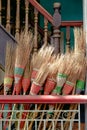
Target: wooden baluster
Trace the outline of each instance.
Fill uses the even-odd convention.
[[[47,36],[48,28],[48,21],[45,17],[44,20],[44,44],[47,45],[47,40],[48,34]]]
[[[1,12],[2,10],[2,0],[0,0],[0,25],[2,22]]]
[[[7,18],[6,25],[6,29],[10,34],[10,27],[11,29],[10,24],[10,0],[7,0]]]
[[[16,15],[16,28],[15,37],[18,42],[19,39],[19,35],[20,23],[20,0],[16,0],[17,4]]]
[[[25,31],[28,31],[28,20],[29,8],[28,9],[29,5],[29,1],[27,0],[25,0]]]
[[[66,29],[66,52],[70,52],[70,26],[67,26]]]
[[[55,49],[54,53],[55,51],[55,55],[56,54],[60,53],[60,30],[59,29],[61,24],[61,20],[60,9],[61,4],[59,3],[54,3],[54,9],[53,22],[53,40]]]
[[[35,24],[34,33],[34,53],[36,53],[38,48],[38,40],[37,42],[38,38],[38,29],[37,31],[38,27],[37,29],[38,25],[38,12],[36,8],[34,8],[34,20]]]

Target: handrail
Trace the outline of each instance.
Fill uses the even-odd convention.
[[[32,95],[23,95],[25,96],[21,95],[13,95],[15,96],[11,95],[12,96],[8,95],[4,96],[5,95],[0,95],[0,103],[34,103],[38,104],[53,103],[51,104],[55,103],[53,104],[57,103],[61,103],[66,104],[67,103],[71,104],[76,103],[84,104],[87,103],[87,96],[85,95],[74,95],[60,96],[45,95],[30,96]]]
[[[83,21],[62,21],[61,24],[61,26],[79,26],[83,25]]]
[[[36,0],[29,0],[30,3],[42,14],[44,15],[42,16],[46,16],[45,17],[49,22],[53,24],[53,18],[50,14],[50,13],[47,12]]]
[[[50,13],[49,13],[35,0],[29,0],[29,1],[39,12],[45,16],[50,23],[52,23],[53,26],[53,18]],[[62,27],[67,26],[81,26],[83,23],[83,21],[62,21],[61,24]]]

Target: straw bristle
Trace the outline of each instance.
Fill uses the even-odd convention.
[[[38,52],[36,55],[34,55],[32,60],[33,68],[35,68],[39,69],[44,62],[48,62],[49,61],[54,50],[54,48],[50,46],[45,47],[44,45]]]
[[[18,42],[17,50],[16,51],[16,65],[21,65],[25,67],[26,64],[32,49],[33,45],[33,38],[32,33],[28,32],[22,32],[20,36],[20,38]]]
[[[45,63],[43,64],[42,65],[38,72],[37,76],[35,80],[35,82],[41,85],[42,86],[46,79],[49,72],[49,65]]]
[[[13,43],[8,42],[6,48],[6,52],[5,65],[5,75],[9,75],[8,74],[12,76],[13,76],[14,70],[15,56],[16,45],[11,44]]]
[[[25,69],[24,73],[23,78],[29,78],[30,76],[30,60],[28,59]]]
[[[81,26],[79,29],[79,27],[75,27],[74,29],[74,33],[75,43],[75,50],[74,48],[75,53],[79,53],[79,52],[83,53],[84,56],[85,54],[86,47],[85,40],[85,35]]]

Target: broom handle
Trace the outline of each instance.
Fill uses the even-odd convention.
[[[66,129],[67,130],[66,128],[67,128],[68,125],[69,127],[69,122],[67,120],[64,124],[64,128]],[[71,105],[70,106],[70,110],[73,110],[74,104],[73,104]],[[72,93],[72,95],[75,94],[75,88],[74,86]],[[69,118],[67,119],[70,119],[71,112],[68,113]]]
[[[12,119],[13,115],[14,112],[13,112],[16,106],[16,104],[14,104],[12,111],[12,115],[9,113],[8,112],[7,117],[11,115],[11,119]],[[6,129],[8,122],[7,120],[4,127]],[[15,87],[12,94],[13,95],[15,95]],[[11,120],[10,122],[9,126],[9,128],[11,124]],[[11,108],[10,105],[9,103],[9,108]]]
[[[57,116],[57,119],[61,113],[62,112],[55,112],[53,118],[54,120]],[[64,105],[60,104],[59,105],[57,109],[58,111],[62,106],[62,109]],[[51,130],[52,124],[51,122],[48,129],[49,130]],[[56,126],[55,127],[56,123],[56,121],[54,126],[55,128]]]
[[[28,117],[29,112],[21,112],[20,114],[20,118],[25,119],[29,118]],[[21,124],[24,130],[26,126],[25,121],[21,121],[20,124],[20,128],[21,126]],[[25,110],[28,109],[29,105],[30,104],[25,104],[26,106],[24,108]],[[23,104],[21,104],[21,108],[23,108]],[[22,94],[25,95],[26,95],[26,93]],[[27,107],[27,108],[26,109],[26,107]],[[24,115],[26,116],[23,116]]]
[[[32,126],[34,122],[34,121],[35,120],[31,121],[30,126],[29,124],[28,130],[32,130]],[[36,112],[34,113],[32,118],[35,119],[37,117],[38,113],[39,112]],[[41,103],[38,108],[39,111],[42,105]]]
[[[40,130],[42,123],[42,121],[39,122],[38,130]],[[41,119],[43,119],[44,113],[44,111],[41,115]],[[43,110],[45,110],[46,106],[46,105],[45,103]]]
[[[57,116],[56,119],[58,119],[61,113],[62,112],[57,112],[59,113],[55,116]],[[62,110],[64,106],[64,104],[62,104],[59,109],[61,109]],[[56,129],[57,123],[57,122],[56,120],[54,126],[55,128],[53,129]]]
[[[66,121],[64,124],[64,126],[65,130],[68,130],[69,124],[70,124],[69,121]],[[70,111],[67,116],[69,120],[72,116],[72,115]],[[70,107],[70,110],[73,110],[75,105],[76,104],[72,104]]]
[[[9,130],[11,130],[11,123],[14,113],[15,107],[16,109],[16,104],[14,104],[12,111],[11,117],[9,121]]]
[[[66,123],[64,127],[65,127],[65,130],[68,130],[69,128],[69,124],[71,123],[67,122],[64,122]],[[72,117],[73,120],[75,117],[76,112],[75,112],[73,113],[72,113],[70,117]],[[77,106],[79,105],[75,104],[73,106],[74,111],[76,108],[77,110]],[[70,118],[69,117],[69,119],[70,119]]]

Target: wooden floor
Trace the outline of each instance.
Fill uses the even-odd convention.
[[[78,125],[79,124],[75,123],[73,129],[74,130],[78,130]],[[85,124],[83,123],[82,122],[80,128],[81,126],[81,130],[85,130]]]

